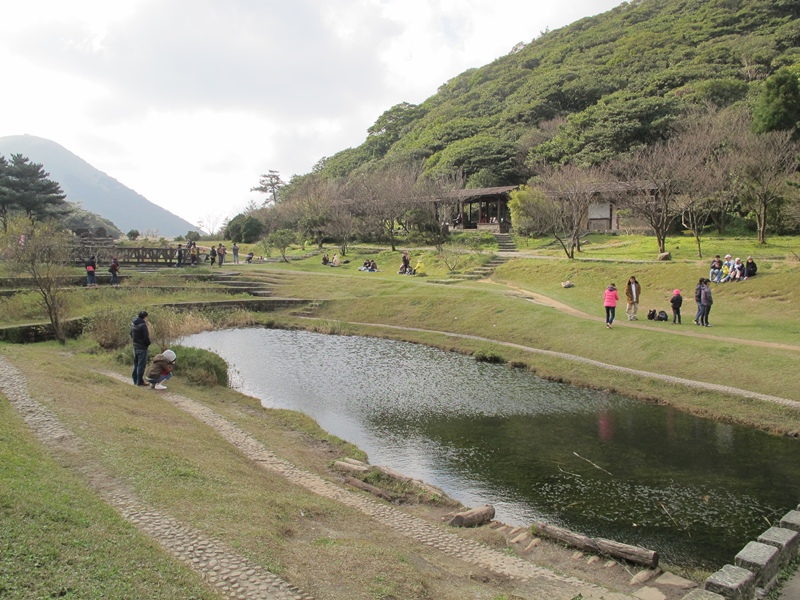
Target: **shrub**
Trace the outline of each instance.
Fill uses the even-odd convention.
[[[113,309],[106,309],[98,312],[90,318],[87,328],[89,335],[104,349],[114,349],[121,348],[129,342],[130,338],[130,331],[131,315],[129,310]]]
[[[211,387],[218,385],[227,387],[229,383],[227,363],[218,355],[212,352],[202,349],[186,347],[178,345],[171,348],[178,355],[174,372],[176,377],[185,377],[186,381],[194,386]]]
[[[483,350],[483,349],[474,353],[474,360],[481,362],[485,362],[495,364],[502,364],[506,362],[505,358],[491,350]]]

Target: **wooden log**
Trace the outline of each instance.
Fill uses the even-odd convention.
[[[592,538],[555,526],[540,522],[535,522],[534,527],[537,534],[565,543],[570,546],[586,551],[601,553],[616,558],[620,558],[638,564],[653,568],[657,567],[659,559],[658,552],[601,538]]]
[[[387,476],[402,482],[412,484],[422,491],[434,496],[439,496],[443,498],[447,497],[444,491],[436,487],[421,481],[409,477],[391,468],[379,465],[374,465],[373,468],[379,472]]]
[[[657,567],[659,560],[658,552],[643,548],[629,545],[597,537],[596,542],[601,553],[617,558],[622,558],[631,562],[653,568]]]
[[[334,466],[337,470],[345,472],[361,474],[365,474],[369,472],[369,468],[364,466],[354,465],[346,462],[340,461],[335,461]]]
[[[592,538],[568,530],[560,527],[541,522],[535,522],[534,529],[537,534],[565,543],[568,545],[585,551],[598,552],[598,546]]]
[[[379,488],[352,477],[345,477],[345,483],[368,492],[387,501],[392,501],[392,497],[385,491]]]
[[[457,514],[446,524],[456,527],[476,527],[489,522],[494,519],[495,513],[494,507],[490,505],[481,507]]]

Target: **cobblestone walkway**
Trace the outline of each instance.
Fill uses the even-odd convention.
[[[171,517],[150,509],[138,500],[134,494],[121,483],[102,471],[98,464],[90,464],[84,460],[80,466],[92,487],[127,520],[158,542],[178,559],[197,572],[225,597],[238,600],[313,600],[312,596],[289,584],[260,566],[237,554],[225,545],[183,525]],[[0,354],[0,391],[5,395],[37,437],[47,446],[61,453],[66,452],[80,464],[82,457],[80,439],[59,422],[53,413],[29,396],[24,376]]]

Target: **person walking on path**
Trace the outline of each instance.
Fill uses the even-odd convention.
[[[615,311],[619,296],[615,284],[611,283],[605,291],[604,294],[604,304],[606,315],[606,324],[607,328],[612,329],[612,325],[615,317]]]
[[[218,266],[221,268],[223,265],[226,252],[224,245],[220,243],[218,246],[217,250],[217,254]]]
[[[189,251],[190,259],[190,265],[195,267],[197,262],[198,256],[198,250],[196,242],[191,242],[191,247]]]
[[[673,324],[681,324],[681,308],[683,300],[679,289],[675,289],[672,297],[670,301],[672,307],[673,317]]]
[[[626,313],[628,317],[628,320],[633,321],[638,320],[637,314],[641,290],[641,285],[633,275],[626,284],[625,292],[627,301]]]
[[[209,251],[208,257],[210,260],[210,267],[213,268],[214,264],[215,264],[217,255],[217,250],[212,244]]]
[[[709,280],[705,279],[701,291],[701,301],[703,309],[703,314],[701,318],[701,325],[707,327],[711,327],[708,321],[708,319],[713,302],[711,289],[709,285]]]
[[[235,241],[232,246],[233,259],[233,263],[235,264],[239,264],[239,257],[238,259],[239,251],[239,247]]]
[[[144,381],[145,370],[147,366],[148,356],[148,348],[151,343],[148,326],[146,320],[148,316],[148,312],[143,310],[139,312],[137,317],[132,321],[130,334],[133,344],[133,355],[134,361],[132,375],[134,385],[143,386],[147,385]]]
[[[119,287],[119,279],[118,275],[119,271],[119,262],[117,257],[112,257],[111,266],[110,264],[109,271],[111,274],[111,280],[110,284],[115,287]]]
[[[151,389],[160,390],[168,389],[162,382],[171,378],[176,360],[176,355],[173,350],[167,349],[162,353],[155,356],[152,361],[146,372],[146,379]]]

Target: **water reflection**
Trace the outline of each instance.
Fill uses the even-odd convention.
[[[731,560],[744,545],[796,504],[800,496],[800,466],[797,443],[748,429],[695,418],[669,408],[644,404],[618,395],[593,392],[545,381],[522,371],[480,363],[466,357],[411,344],[374,339],[276,330],[248,329],[205,333],[189,337],[184,343],[217,351],[235,370],[234,385],[243,392],[261,399],[265,406],[296,409],[311,415],[323,428],[363,448],[373,464],[383,464],[437,485],[467,505],[494,504],[500,519],[512,524],[528,524],[539,518],[591,535],[605,537],[658,550],[669,562],[715,569]]]

